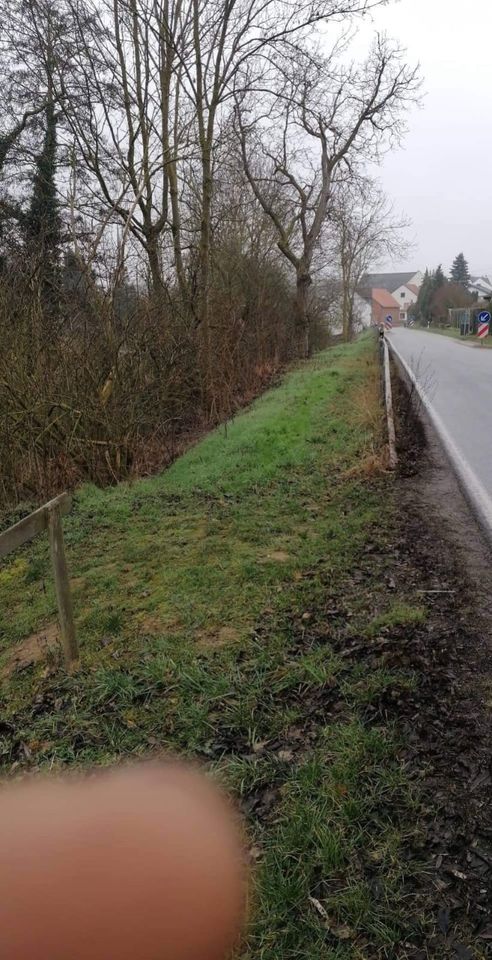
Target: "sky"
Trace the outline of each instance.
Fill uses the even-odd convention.
[[[440,262],[447,274],[455,255],[463,250],[472,274],[492,273],[492,0],[401,0],[372,13],[373,22],[358,30],[357,47],[376,30],[386,32],[408,49],[408,63],[420,63],[423,80],[423,102],[420,108],[411,109],[408,116],[409,129],[403,147],[386,156],[380,170],[381,181],[397,212],[405,214],[413,223],[406,236],[416,244],[405,263],[383,264],[386,269],[416,269],[435,268]]]

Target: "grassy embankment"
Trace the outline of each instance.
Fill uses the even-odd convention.
[[[249,819],[252,860],[257,863],[255,916],[245,956],[273,960],[392,956],[407,910],[402,894],[406,867],[401,848],[413,828],[412,795],[398,762],[399,732],[393,726],[368,721],[368,706],[393,684],[414,685],[414,675],[381,667],[368,671],[344,657],[344,643],[422,619],[426,613],[393,593],[381,593],[371,566],[371,551],[384,541],[391,505],[391,482],[380,468],[382,445],[377,361],[373,339],[363,339],[351,346],[336,348],[301,366],[227,427],[216,430],[159,477],[108,490],[83,487],[65,527],[82,658],[81,670],[69,678],[53,658],[6,675],[13,649],[32,650],[57,618],[46,543],[42,539],[0,566],[0,668],[3,672],[1,753],[6,775],[28,766],[54,768],[64,765],[108,764],[120,759],[172,750],[202,760],[239,799]]]

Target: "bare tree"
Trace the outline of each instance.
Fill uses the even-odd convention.
[[[139,197],[131,227],[148,252],[154,266],[151,272],[157,276],[155,247],[167,226],[179,240],[181,223],[179,211],[179,166],[185,173],[190,159],[197,160],[201,171],[201,211],[199,231],[199,260],[206,275],[210,251],[210,222],[213,191],[213,153],[218,134],[218,124],[238,76],[248,64],[270,58],[273,49],[289,38],[291,43],[317,21],[350,17],[379,5],[383,0],[329,0],[322,5],[310,0],[293,5],[289,0],[144,0],[138,3],[134,0],[89,0],[83,8],[77,0],[69,0],[79,56],[79,87],[64,83],[60,76],[61,96],[87,165],[97,179],[104,198],[118,216],[126,221],[129,215],[128,196]],[[175,269],[181,270],[182,250],[175,245]]]
[[[403,239],[402,232],[410,224],[404,217],[396,217],[392,207],[378,183],[368,177],[359,177],[341,185],[334,191],[330,211],[330,225],[333,231],[330,245],[334,262],[338,265],[342,286],[341,308],[343,336],[348,342],[354,331],[354,297],[363,275],[371,265],[375,266],[384,258],[392,259],[405,257],[410,245]]]
[[[164,39],[151,35],[156,4],[150,2],[138,3],[134,0],[108,0],[83,6],[76,0],[68,0],[71,22],[71,44],[76,62],[71,74],[60,71],[57,78],[58,98],[82,163],[88,210],[95,199],[95,215],[104,222],[107,210],[113,222],[120,224],[145,251],[154,291],[161,292],[164,284],[160,243],[163,232],[170,229],[169,216],[170,173],[172,169],[169,118],[173,105],[173,93],[171,89],[172,59]],[[181,276],[181,262],[179,258],[175,270]]]
[[[363,67],[348,64],[344,46],[346,29],[383,0],[3,0],[8,12],[0,44],[0,76],[5,94],[0,105],[0,230],[10,217],[2,242],[6,267],[0,277],[0,400],[7,413],[0,426],[3,495],[6,499],[85,476],[102,482],[162,463],[160,446],[174,446],[175,431],[230,415],[245,398],[250,398],[292,353],[295,339],[305,347],[310,313],[310,282],[344,225],[343,239],[337,248],[351,290],[365,255],[352,227],[361,203],[350,206],[351,186],[364,164],[402,134],[404,105],[416,95],[417,81],[397,49],[381,39]],[[54,310],[45,308],[33,284],[35,256],[44,263],[47,248],[60,281]],[[335,39],[331,57],[320,57],[316,49],[317,24],[332,25]],[[296,271],[297,297],[292,298],[291,270]],[[11,233],[20,239],[13,257]]]
[[[366,62],[361,67],[344,62],[337,46],[329,58],[314,57],[307,51],[298,51],[297,56],[276,65],[277,80],[274,90],[264,88],[261,114],[257,108],[258,92],[252,83],[251,94],[236,95],[236,125],[246,173],[253,192],[276,227],[279,249],[295,269],[296,277],[296,299],[299,335],[308,351],[309,299],[313,258],[329,215],[333,191],[338,182],[350,179],[366,161],[376,161],[385,147],[399,140],[405,128],[405,108],[418,95],[419,83],[417,71],[407,66],[401,49],[379,35]],[[281,132],[275,137],[275,120]]]
[[[257,87],[270,72],[272,60],[288,45],[289,49],[295,49],[315,23],[332,21],[345,22],[380,5],[380,0],[326,0],[322,5],[315,0],[300,0],[294,4],[287,0],[191,0],[193,31],[193,56],[190,62],[183,64],[183,83],[190,97],[197,121],[201,171],[201,208],[200,213],[198,322],[202,329],[207,355],[209,351],[209,322],[208,307],[210,264],[210,237],[213,191],[213,152],[218,123],[231,98],[251,82],[254,75]]]

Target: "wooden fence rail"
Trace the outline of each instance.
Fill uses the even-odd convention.
[[[5,531],[0,534],[0,559],[43,532],[48,531],[50,547],[64,656],[67,666],[72,667],[80,657],[74,622],[72,602],[63,538],[62,517],[70,511],[72,503],[71,498],[66,492],[47,503]]]

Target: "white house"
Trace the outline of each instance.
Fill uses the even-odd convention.
[[[475,294],[479,297],[488,297],[492,296],[492,285],[488,276],[483,275],[481,276],[474,276],[470,277],[470,283],[467,290],[472,294]]]
[[[364,329],[370,327],[372,323],[372,299],[357,292],[354,294],[353,309],[353,317],[354,327],[357,329]]]
[[[411,272],[368,274],[362,278],[359,289],[360,296],[365,299],[371,299],[371,295],[375,290],[386,291],[399,306],[399,322],[405,324],[407,320],[409,307],[417,302],[419,290],[422,285],[424,276],[420,270]],[[375,310],[371,308],[373,315]]]
[[[391,294],[400,306],[400,321],[405,324],[407,320],[409,307],[417,302],[419,290],[418,286],[411,283],[400,286],[400,287]]]
[[[424,276],[422,271],[385,273],[366,274],[362,279],[360,286],[366,288],[371,288],[384,289],[394,296],[395,292],[405,285],[411,285],[420,288],[423,282]]]

